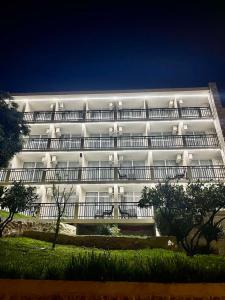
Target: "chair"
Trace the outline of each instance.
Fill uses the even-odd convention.
[[[119,211],[122,219],[123,218],[137,218],[137,212],[135,208],[125,208],[125,209],[120,206],[119,207]]]
[[[127,174],[122,174],[121,175],[120,170],[118,170],[119,179],[128,179],[128,178]]]
[[[119,212],[121,216],[121,218],[129,218],[129,214],[127,210],[120,207],[122,206],[119,206],[119,207]]]
[[[110,217],[108,216],[112,216],[113,211],[114,207],[113,204],[110,209],[105,209],[103,208],[97,209],[94,217],[97,218],[103,218],[107,216]]]

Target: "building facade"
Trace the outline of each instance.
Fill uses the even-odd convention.
[[[27,184],[36,186],[41,204],[38,209],[39,217],[43,220],[54,220],[56,215],[56,207],[52,198],[52,183],[59,184],[61,188],[73,186],[73,193],[66,208],[64,219],[69,223],[75,224],[79,227],[103,223],[119,224],[123,229],[129,231],[154,229],[154,216],[152,208],[139,208],[138,204],[143,186],[152,186],[168,178],[173,179],[178,179],[185,184],[190,180],[194,181],[198,179],[206,182],[213,181],[225,181],[225,151],[223,135],[217,109],[219,101],[215,86],[211,83],[209,87],[199,88],[150,90],[76,93],[17,94],[13,96],[30,128],[30,136],[24,139],[23,151],[14,156],[7,169],[0,171],[0,178],[1,184],[9,184],[16,180],[21,180]],[[221,115],[222,105],[219,111]]]

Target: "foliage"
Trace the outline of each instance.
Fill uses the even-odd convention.
[[[96,226],[95,230],[95,234],[98,235],[111,235],[110,228],[110,226],[106,224],[100,224]]]
[[[66,187],[65,186],[62,190],[59,185],[57,187],[54,183],[53,185],[53,198],[56,205],[57,212],[57,216],[55,228],[55,233],[52,245],[52,249],[54,249],[56,245],[58,238],[60,227],[61,220],[63,217],[68,203],[70,199],[73,192],[73,186],[71,187],[69,191],[68,192]]]
[[[0,237],[1,237],[4,229],[7,225],[9,223],[12,221],[15,214],[18,213],[25,211],[31,208],[33,203],[37,201],[38,197],[36,193],[34,192],[35,188],[33,187],[25,187],[22,182],[13,182],[12,186],[8,188],[4,188],[2,194],[0,198],[0,207],[3,209],[7,209],[8,211],[8,216],[3,220],[0,219]]]
[[[209,249],[212,241],[216,240],[220,231],[218,227],[225,218],[224,216],[215,221],[219,211],[225,208],[225,188],[224,184],[220,183],[217,184],[211,183],[207,185],[200,182],[190,183],[189,182],[185,190],[184,186],[177,183],[171,183],[169,180],[164,183],[159,183],[156,187],[150,188],[145,187],[142,192],[142,196],[139,205],[142,207],[153,206],[156,212],[158,223],[158,227],[165,233],[171,235],[175,235],[178,243],[180,243],[188,255],[193,255],[199,252],[200,240],[204,238]]]
[[[110,226],[110,232],[112,236],[120,236],[120,229],[117,224],[113,224],[115,225]]]
[[[4,238],[0,240],[0,278],[40,279],[92,280],[134,281],[147,282],[225,282],[225,258],[221,256],[209,255],[197,255],[191,258],[180,252],[174,252],[160,249],[131,250],[103,251],[95,249],[80,248],[72,246],[59,246],[52,252],[50,243],[23,238]]]
[[[119,236],[120,234],[120,230],[117,224],[110,225],[108,224],[100,224],[96,226],[95,234],[98,235],[104,235],[115,236]]]
[[[29,131],[28,127],[23,119],[23,113],[18,111],[18,105],[12,101],[14,99],[7,93],[0,93],[0,167],[7,167],[8,161],[12,158],[14,154],[22,150],[22,135],[28,135]]]

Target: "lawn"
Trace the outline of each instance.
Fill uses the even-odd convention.
[[[27,216],[23,214],[16,213],[14,216],[14,220],[17,219],[29,219],[27,220],[31,219],[35,219],[33,217],[29,216]],[[9,213],[3,210],[0,210],[0,217],[5,218],[7,218],[9,214]]]
[[[225,258],[220,256],[210,255],[198,255],[192,258],[188,257],[183,253],[170,251],[161,249],[127,250],[116,250],[106,251],[90,248],[84,248],[72,246],[58,245],[55,250],[51,250],[51,244],[46,242],[39,241],[26,238],[0,238],[0,278],[49,279],[84,280],[101,280],[105,281],[110,280],[118,281],[175,282],[225,282]]]

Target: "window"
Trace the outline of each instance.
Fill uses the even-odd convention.
[[[30,182],[41,181],[43,170],[40,168],[43,168],[43,163],[41,162],[24,162],[23,165],[23,170],[20,175],[22,181],[26,181]]]
[[[57,179],[64,181],[69,181],[78,180],[78,174],[79,168],[78,170],[79,164],[79,163],[75,161],[59,161],[56,166],[56,168],[54,172],[54,176],[56,180]]]
[[[139,202],[141,197],[141,193],[139,192],[125,192],[122,198],[122,202],[128,203],[131,202],[137,203]]]
[[[85,198],[85,202],[83,206],[81,204],[80,209],[79,216],[87,218],[92,218],[105,217],[104,213],[107,212],[111,212],[112,214],[112,200],[110,195],[106,192],[86,192]],[[109,214],[108,217],[111,217],[111,214]]]
[[[173,178],[177,176],[178,175],[182,175],[183,169],[183,168],[178,166],[175,160],[155,160],[154,163],[154,178],[156,179],[160,179]]]
[[[92,203],[96,204],[103,203],[111,202],[112,199],[111,198],[107,192],[86,192],[85,199],[85,203]]]
[[[83,175],[85,180],[108,180],[113,178],[113,170],[114,169],[110,168],[110,165],[108,161],[89,161],[88,163],[88,167]]]
[[[137,161],[132,160],[128,161],[123,161],[120,163],[119,174],[119,179],[147,179],[147,176],[145,166],[145,161]]]
[[[72,134],[71,133],[67,134],[62,134],[60,138],[57,142],[58,142],[58,145],[59,149],[63,149],[67,150],[72,149],[76,149],[81,147],[81,142],[80,135],[76,134]]]

